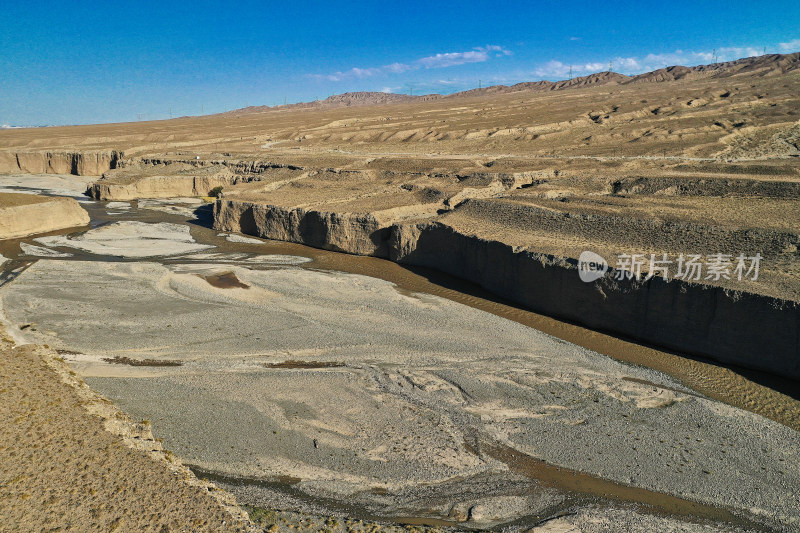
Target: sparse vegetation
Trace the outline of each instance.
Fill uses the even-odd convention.
[[[122,364],[132,366],[164,367],[182,366],[183,362],[176,360],[168,360],[166,359],[162,360],[148,359],[138,360],[123,356],[116,356],[112,358],[103,358],[103,361],[115,364]]]

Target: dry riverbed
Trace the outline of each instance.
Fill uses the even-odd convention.
[[[557,531],[789,531],[799,526],[800,438],[794,429],[701,395],[661,372],[626,364],[496,315],[431,294],[402,290],[391,281],[326,269],[325,252],[220,234],[169,213],[171,203],[160,201],[156,212],[134,202],[123,205],[91,204],[94,230],[5,243],[0,250],[9,259],[0,282],[0,305],[8,331],[20,343],[30,342],[54,346],[78,375],[136,419],[151,420],[153,433],[198,474],[231,491],[265,528],[368,530],[378,521],[445,527]],[[63,255],[47,257],[22,243]]]
[[[234,504],[231,498],[212,486],[198,481],[151,437],[149,423],[136,423],[86,387],[53,351],[41,346],[13,347],[0,331],[0,371],[3,401],[0,405],[0,513],[3,531],[250,531],[251,527],[246,516]]]

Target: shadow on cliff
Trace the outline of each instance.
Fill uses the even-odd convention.
[[[193,211],[195,218],[187,221],[187,223],[208,228],[212,228],[214,223],[213,210],[213,204],[204,204]]]

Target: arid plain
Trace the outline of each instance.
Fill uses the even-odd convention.
[[[800,308],[800,54],[765,56],[694,68],[672,67],[632,78],[608,72],[571,80],[486,88],[444,97],[352,93],[313,103],[152,122],[0,131],[0,252],[4,258],[0,302],[7,334],[19,344],[48,345],[88,385],[140,421],[194,472],[231,492],[263,526],[341,529],[396,526],[604,531],[790,531],[798,527],[800,473]],[[727,274],[677,280],[679,258],[694,255],[706,259],[728,257]],[[587,283],[580,279],[578,258],[588,250],[608,261],[608,275]],[[758,276],[736,276],[738,256],[760,258]],[[644,257],[641,276],[625,275],[618,257]],[[9,492],[15,516],[25,516],[25,500]],[[667,272],[651,270],[653,257],[671,265]],[[183,524],[167,512],[155,522]],[[212,505],[200,496],[187,496],[199,507]],[[217,511],[201,524],[213,530]]]

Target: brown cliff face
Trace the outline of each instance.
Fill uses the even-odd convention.
[[[630,280],[620,281],[604,278],[588,284],[580,280],[576,260],[515,249],[507,244],[463,233],[445,224],[431,223],[412,227],[400,226],[393,228],[391,259],[404,264],[429,267],[475,283],[494,293],[537,312],[637,341],[730,364],[800,379],[800,304],[755,294],[728,291],[721,287],[674,280],[667,282],[658,277],[645,282]]]
[[[388,225],[382,224],[372,213],[338,213],[304,209],[300,208],[292,209],[258,203],[222,199],[217,201],[214,208],[214,229],[243,233],[269,239],[300,243],[319,248],[360,255],[387,257],[389,253],[387,245],[390,230]]]
[[[175,160],[151,158],[120,160],[120,166],[103,173],[100,179],[91,184],[86,191],[88,195],[96,200],[122,201],[143,198],[163,198],[187,196],[208,196],[211,191],[217,188],[225,189],[234,184],[262,181],[261,174],[282,175],[300,170],[299,167],[272,165],[264,162],[248,161],[231,161]]]
[[[61,174],[68,174],[84,176],[101,175],[105,172],[116,167],[122,157],[121,153],[112,150],[96,152],[89,151],[73,152],[27,151],[12,151],[0,152],[0,173]]]
[[[88,195],[96,200],[113,201],[123,201],[141,198],[160,198],[206,196],[216,187],[224,187],[231,184],[231,180],[221,177],[210,177],[174,176],[166,175],[164,176],[148,176],[130,183],[117,183],[101,180],[90,185],[87,191]]]
[[[89,224],[89,215],[79,204],[75,199],[63,197],[45,197],[23,194],[14,194],[0,193],[0,239],[10,239],[40,233],[44,233],[66,228],[85,226]]]
[[[647,281],[603,279],[587,284],[579,279],[576,259],[529,251],[505,242],[501,235],[494,239],[479,236],[442,222],[400,223],[382,227],[373,216],[344,213],[322,213],[223,199],[215,205],[215,228],[350,253],[388,258],[399,263],[432,268],[475,283],[488,290],[534,311],[615,335],[701,357],[800,379],[800,307],[797,302],[715,286],[678,280],[663,281],[659,276]],[[789,246],[782,239],[797,239],[791,235],[781,235],[776,246]],[[638,229],[639,234],[646,235],[648,231],[646,224]],[[626,231],[634,229],[635,222],[628,221]]]

